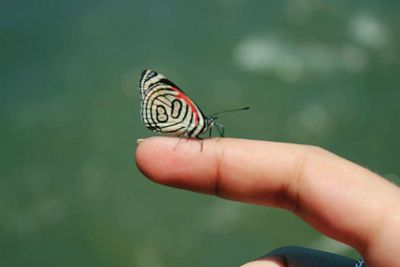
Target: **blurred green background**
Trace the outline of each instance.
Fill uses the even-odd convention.
[[[140,122],[139,109],[138,77],[143,69],[150,68],[160,72],[174,81],[194,99],[206,114],[250,104],[251,111],[221,116],[220,122],[225,125],[227,136],[256,139],[313,144],[323,147],[378,172],[394,182],[399,183],[400,125],[399,121],[400,45],[399,1],[321,1],[317,0],[273,1],[216,0],[212,1],[73,1],[7,1],[0,4],[1,105],[0,236],[0,266],[236,266],[282,245],[299,245],[323,249],[354,257],[358,256],[352,249],[325,238],[290,213],[270,208],[242,204],[156,185],[146,179],[136,168],[133,158],[137,138],[154,135]]]

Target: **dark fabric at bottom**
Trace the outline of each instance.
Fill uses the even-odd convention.
[[[288,267],[352,267],[356,266],[357,261],[356,260],[339,255],[327,252],[301,247],[291,246],[279,248],[269,253],[262,257],[263,258],[273,259],[277,262],[284,263]]]

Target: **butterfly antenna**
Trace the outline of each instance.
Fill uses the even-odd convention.
[[[209,116],[213,116],[224,113],[227,113],[239,111],[246,110],[250,109],[250,107],[248,106],[244,107],[235,109],[226,110],[214,113]]]

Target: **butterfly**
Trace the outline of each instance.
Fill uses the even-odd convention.
[[[187,96],[179,87],[159,73],[151,70],[144,70],[141,75],[139,87],[141,99],[141,118],[147,128],[156,132],[169,134],[181,137],[194,138],[201,139],[200,135],[209,132],[209,137],[211,137],[212,128],[215,127],[222,138],[224,135],[224,129],[223,125],[216,121],[217,117],[216,114],[233,111],[248,109],[249,107],[215,113],[209,116],[205,116],[196,103]]]

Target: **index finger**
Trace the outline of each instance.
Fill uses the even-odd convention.
[[[295,149],[295,145],[268,143],[268,147],[264,147],[267,142],[229,139],[195,140],[183,140],[178,145],[178,139],[172,138],[159,137],[146,139],[139,145],[136,154],[137,165],[146,176],[158,183],[199,192],[216,195],[228,199],[265,204],[282,204],[282,202],[273,200],[274,195],[280,191],[285,190],[290,177],[295,176],[296,168],[290,167],[299,163],[302,156],[299,148]],[[204,142],[202,150],[200,142]]]
[[[144,140],[138,147],[136,153],[136,161],[139,168],[143,173],[155,182],[171,186],[214,195],[229,199],[286,208],[294,212],[322,232],[332,237],[364,250],[372,237],[371,226],[377,225],[382,211],[395,206],[399,198],[399,192],[396,187],[368,170],[316,147],[301,145],[271,142],[223,138],[204,140],[204,147],[201,152],[199,140],[184,140],[176,147],[178,138],[155,137]]]

